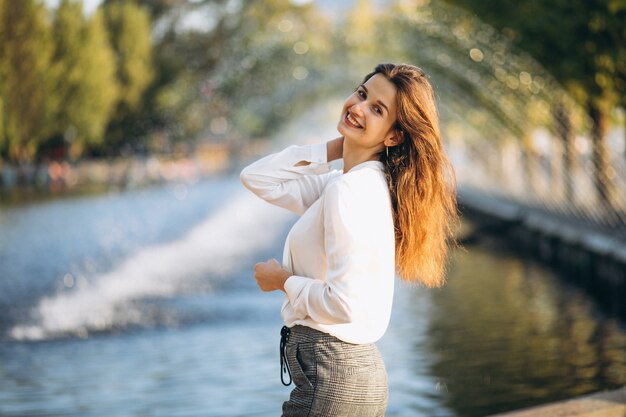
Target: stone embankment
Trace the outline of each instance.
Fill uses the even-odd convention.
[[[489,417],[626,417],[626,387],[616,390],[597,393],[568,400],[511,412],[494,415]]]

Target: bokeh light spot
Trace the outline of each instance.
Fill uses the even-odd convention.
[[[309,49],[309,45],[305,42],[304,41],[300,41],[295,43],[293,49],[295,52],[296,53],[300,55],[307,53]]]
[[[472,48],[469,53],[472,60],[476,62],[481,62],[484,58],[483,52],[479,49],[475,48]]]
[[[531,84],[532,80],[532,78],[530,74],[528,72],[522,71],[519,76],[519,79],[521,83],[527,86]]]
[[[308,69],[302,66],[297,66],[293,71],[293,77],[298,80],[303,80],[307,77],[309,72]]]
[[[518,78],[512,75],[507,77],[506,83],[509,88],[514,90],[518,88],[520,83]]]
[[[294,25],[293,25],[292,21],[291,21],[287,19],[282,19],[278,25],[278,29],[282,32],[289,32],[293,29]]]

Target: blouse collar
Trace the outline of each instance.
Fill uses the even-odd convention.
[[[344,173],[345,174],[369,167],[370,168],[378,169],[382,171],[384,171],[384,165],[382,161],[376,160],[369,160],[360,163],[352,167],[348,172]]]

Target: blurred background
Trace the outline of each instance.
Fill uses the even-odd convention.
[[[253,197],[238,181],[241,168],[257,158],[292,144],[317,143],[335,138],[342,102],[379,62],[407,62],[425,69],[437,94],[446,151],[456,171],[463,222],[459,235],[462,247],[451,252],[447,285],[434,291],[397,282],[393,316],[387,334],[377,343],[386,361],[390,386],[388,416],[483,416],[626,385],[626,317],[624,305],[626,274],[626,0],[377,0],[45,0],[0,0],[0,416],[275,416],[292,389],[279,383],[280,293],[260,293],[252,276],[253,263],[282,256],[283,242],[296,216]]]

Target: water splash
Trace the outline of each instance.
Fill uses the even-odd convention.
[[[223,278],[238,270],[242,259],[253,254],[276,239],[290,217],[290,213],[271,206],[242,190],[219,210],[179,240],[161,245],[144,248],[133,254],[110,272],[88,279],[77,279],[77,285],[70,291],[65,291],[44,298],[32,309],[29,321],[12,326],[7,335],[10,339],[34,341],[67,336],[87,337],[90,333],[122,328],[134,325],[149,325],[154,321],[153,312],[138,307],[137,301],[153,298],[168,298],[189,288],[197,288],[196,281],[200,279],[204,282]],[[160,319],[167,323],[167,317]]]

